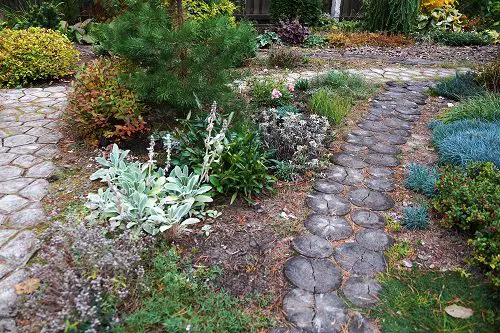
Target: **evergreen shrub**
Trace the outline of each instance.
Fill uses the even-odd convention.
[[[272,19],[276,22],[284,20],[293,20],[298,18],[301,23],[308,25],[313,25],[319,22],[323,11],[323,0],[271,0],[269,9]]]
[[[13,30],[7,29],[0,31],[0,86],[12,87],[26,84],[41,80],[60,78],[71,73],[71,69],[75,68],[80,53],[73,46],[67,38],[59,33],[48,29],[33,27],[25,30]]]
[[[125,68],[117,59],[107,59],[103,58],[88,64],[81,68],[73,83],[74,90],[69,96],[69,103],[66,113],[67,119],[71,129],[78,137],[83,139],[90,144],[96,144],[103,138],[114,140],[126,139],[146,129],[142,114],[145,106],[140,103],[136,94],[125,86],[121,81],[120,76],[126,73]]]
[[[500,170],[492,163],[486,163],[475,163],[470,165],[464,170],[458,167],[446,166],[442,171],[440,179],[437,184],[438,193],[432,202],[435,209],[442,217],[441,223],[447,227],[454,227],[467,232],[470,236],[469,242],[473,248],[472,258],[474,262],[485,268],[494,285],[500,286],[500,209],[499,205],[500,199]]]
[[[209,104],[215,100],[221,103],[231,94],[231,89],[228,85],[231,81],[230,69],[241,64],[247,58],[254,55],[256,50],[256,33],[252,25],[248,23],[233,24],[230,18],[218,16],[201,21],[188,20],[176,30],[172,28],[171,19],[165,8],[153,3],[139,3],[116,18],[109,24],[101,25],[98,29],[97,36],[102,45],[113,54],[129,60],[139,68],[127,78],[127,83],[135,90],[142,99],[156,104],[185,109],[195,107],[198,103]]]

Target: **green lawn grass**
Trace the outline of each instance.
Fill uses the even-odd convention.
[[[381,275],[379,279],[383,288],[380,295],[380,301],[370,314],[374,318],[379,319],[383,333],[430,332],[466,332],[477,333],[481,332],[490,333],[498,331],[499,319],[498,313],[499,305],[499,295],[487,285],[471,278],[466,278],[455,272],[429,272],[415,271],[409,272],[402,271],[397,274],[391,273]],[[474,313],[472,317],[465,319],[452,318],[444,310],[445,306],[455,304],[473,309]]]

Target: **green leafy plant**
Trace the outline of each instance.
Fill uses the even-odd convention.
[[[418,29],[425,31],[440,29],[454,32],[458,32],[462,31],[464,23],[463,15],[456,8],[450,7],[443,8],[434,8],[428,15],[424,14],[419,15],[418,22]]]
[[[447,227],[454,227],[466,231],[470,236],[469,242],[473,247],[473,261],[486,269],[494,285],[500,286],[500,256],[498,250],[500,246],[500,210],[498,206],[500,199],[500,170],[492,163],[473,163],[464,170],[457,167],[446,166],[437,185],[438,194],[433,201],[433,205],[436,211],[442,215],[441,224]]]
[[[470,72],[465,73],[457,73],[455,77],[445,79],[440,82],[433,88],[431,88],[431,91],[440,96],[446,97],[457,101],[461,101],[471,97],[482,95],[486,92],[484,90],[476,81],[476,75]]]
[[[298,18],[300,22],[309,25],[313,25],[319,22],[321,16],[323,11],[323,2],[320,0],[272,0],[269,9],[272,19],[276,22],[286,20],[293,20]]]
[[[322,35],[318,34],[310,34],[305,40],[303,44],[305,47],[312,48],[319,48],[323,47],[328,44],[328,42],[326,38]]]
[[[402,240],[395,243],[388,249],[384,252],[386,258],[389,263],[389,267],[396,267],[399,262],[406,257],[412,252],[412,246],[409,240]]]
[[[185,11],[188,19],[205,20],[212,17],[219,16],[232,16],[235,9],[236,9],[236,5],[232,2],[228,0],[202,1],[204,0],[182,0],[182,4]]]
[[[410,189],[418,193],[424,193],[427,197],[431,197],[435,194],[436,190],[435,185],[439,177],[439,175],[437,167],[429,168],[424,165],[412,163],[408,168],[408,174],[405,186]]]
[[[213,166],[210,182],[217,191],[227,195],[231,195],[231,204],[238,196],[242,196],[251,203],[253,195],[262,193],[264,190],[273,191],[272,184],[276,181],[275,177],[271,176],[268,169],[269,159],[269,154],[262,149],[258,135],[254,132],[248,132],[246,133],[232,133],[229,138],[229,142],[227,148],[221,156],[219,163]]]
[[[443,122],[448,123],[460,120],[473,119],[479,119],[485,121],[496,121],[500,120],[500,96],[493,94],[485,94],[487,95],[474,97],[467,99],[458,105],[453,107],[444,113],[440,118]]]
[[[292,69],[297,67],[301,65],[303,57],[298,51],[289,48],[281,47],[271,47],[268,54],[268,61],[269,65],[275,67]]]
[[[363,5],[363,11],[366,28],[371,31],[380,31],[394,33],[410,33],[416,21],[419,7],[419,0],[364,0]]]
[[[334,94],[326,88],[321,88],[313,94],[309,99],[308,104],[310,111],[316,114],[326,117],[331,123],[336,124],[340,124],[351,109],[354,104],[353,99],[348,97],[341,97]]]
[[[259,48],[263,48],[268,47],[274,45],[280,45],[282,44],[281,40],[279,36],[276,32],[267,30],[265,30],[264,33],[260,34],[256,37],[257,45]]]
[[[216,116],[216,103],[212,107],[204,137],[204,150],[200,169],[195,173],[190,173],[187,165],[175,166],[167,177],[170,166],[171,144],[170,134],[165,137],[167,159],[165,167],[157,167],[154,150],[155,144],[155,138],[151,137],[148,153],[148,161],[143,163],[126,161],[129,151],[121,151],[115,144],[108,159],[99,158],[95,160],[104,167],[95,172],[91,177],[92,181],[98,179],[107,184],[107,188],[100,188],[97,193],[89,193],[87,207],[92,210],[89,219],[109,221],[111,229],[132,229],[136,235],[143,232],[153,235],[166,231],[174,227],[184,229],[206,216],[205,204],[212,201],[210,190],[211,186],[206,184],[210,178],[210,172],[219,161],[224,148],[225,134],[227,130],[227,119],[219,132],[215,134],[214,127]]]
[[[37,81],[58,78],[68,75],[76,65],[79,53],[66,37],[57,32],[41,28],[34,27],[24,30],[13,30],[7,29],[0,31],[0,86],[12,87],[19,85],[23,85]]]
[[[120,76],[126,73],[125,66],[117,59],[101,58],[82,67],[73,82],[73,90],[70,94],[68,106],[66,113],[66,119],[75,135],[90,144],[95,145],[103,138],[115,140],[127,139],[136,134],[148,130],[142,116],[146,107],[138,99],[135,93],[126,87],[120,80]]]
[[[428,207],[421,205],[416,205],[412,206],[406,207],[403,210],[403,218],[401,222],[402,225],[411,230],[425,230],[428,226],[429,220]]]
[[[272,160],[274,163],[273,170],[274,168],[274,174],[277,178],[278,179],[286,181],[293,181],[295,178],[298,172],[296,165],[292,162],[290,161],[286,161]]]
[[[116,18],[109,24],[99,26],[96,33],[99,41],[105,49],[130,61],[137,66],[137,70],[126,78],[127,83],[137,92],[141,99],[160,105],[184,109],[195,108],[198,104],[198,100],[202,104],[208,104],[217,99],[221,104],[234,96],[229,85],[231,81],[231,69],[239,65],[247,58],[254,55],[256,50],[255,31],[252,25],[244,22],[235,24],[227,17],[216,16],[202,21],[188,20],[176,30],[172,28],[171,19],[163,6],[140,2]]]
[[[56,3],[51,1],[28,1],[26,8],[22,8],[17,11],[9,11],[5,13],[7,18],[7,27],[17,30],[27,29],[31,27],[37,27],[55,30],[57,30],[60,21],[62,17],[60,6],[60,3]]]
[[[90,31],[92,28],[92,24],[93,20],[91,19],[84,20],[86,21],[76,23],[73,25],[69,25],[67,21],[61,21],[59,27],[59,31],[64,34],[72,41],[81,44],[94,44],[95,42],[94,38],[90,35]]]

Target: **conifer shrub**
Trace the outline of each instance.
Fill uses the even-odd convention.
[[[66,36],[54,31],[42,28],[33,27],[25,30],[13,30],[7,29],[0,31],[0,86],[11,87],[28,84],[36,81],[59,78],[69,74],[76,65],[80,53],[75,49]]]
[[[366,28],[371,31],[380,31],[394,33],[409,33],[415,25],[418,13],[420,0],[364,0],[364,5],[363,10]]]
[[[173,29],[169,15],[163,6],[148,2],[137,4],[116,18],[109,24],[101,25],[98,29],[97,36],[103,47],[113,54],[129,60],[139,68],[127,78],[127,83],[135,90],[142,99],[160,105],[183,109],[195,107],[198,99],[202,104],[208,104],[215,100],[224,101],[231,93],[231,89],[228,85],[231,81],[230,69],[242,64],[245,59],[254,55],[256,48],[256,34],[254,28],[248,23],[233,24],[230,18],[220,16],[209,18],[203,21],[189,20],[177,29]]]
[[[474,162],[491,162],[500,167],[500,124],[498,121],[494,122],[485,122],[473,119],[457,121],[446,124],[439,122],[432,123],[432,139],[434,144],[437,149],[440,161],[444,163],[455,165],[464,166]]]
[[[146,124],[142,116],[145,107],[138,99],[137,95],[123,84],[120,76],[126,73],[125,66],[117,59],[110,59],[102,58],[81,68],[73,83],[74,90],[69,96],[69,103],[66,112],[66,117],[72,131],[80,138],[91,144],[96,144],[103,138],[116,141],[129,138],[133,135],[146,130]]]
[[[438,29],[429,34],[433,41],[439,44],[450,46],[460,46],[483,45],[488,45],[491,39],[488,34],[480,33],[474,31],[470,32],[462,31],[463,32],[458,32],[443,30]]]
[[[297,18],[302,23],[308,25],[313,25],[319,22],[323,9],[323,4],[322,0],[272,0],[269,9],[272,19],[276,22],[284,20],[293,20]]]

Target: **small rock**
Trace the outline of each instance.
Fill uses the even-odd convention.
[[[412,262],[408,260],[402,260],[402,264],[406,267],[408,268],[412,268],[413,266]]]
[[[455,318],[467,319],[473,315],[473,310],[469,308],[467,308],[454,304],[449,306],[448,306],[444,309],[447,314]]]

